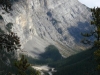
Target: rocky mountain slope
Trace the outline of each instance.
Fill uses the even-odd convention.
[[[12,31],[16,33],[17,33],[20,38],[22,44],[22,48],[27,54],[33,56],[31,57],[36,57],[40,54],[44,52],[45,52],[45,48],[49,45],[55,45],[59,50],[62,55],[62,56],[67,57],[80,51],[84,49],[84,48],[80,42],[80,41],[82,38],[81,34],[79,33],[90,30],[90,24],[89,24],[91,17],[90,19],[91,12],[90,14],[90,9],[86,7],[86,6],[82,4],[77,0],[19,0],[13,2],[13,6],[12,9],[14,10],[9,12],[11,13],[6,13],[5,11],[0,8],[0,14],[3,18],[3,21],[5,25],[10,22],[13,23]]]

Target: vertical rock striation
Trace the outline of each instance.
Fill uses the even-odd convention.
[[[45,51],[45,47],[46,47],[51,44],[52,44],[58,47],[59,49],[59,50],[63,56],[68,56],[72,54],[76,53],[82,50],[83,48],[83,47],[80,43],[80,41],[82,37],[80,33],[86,31],[90,30],[90,26],[89,22],[91,18],[90,19],[91,12],[90,14],[90,9],[76,0],[20,0],[16,2],[14,2],[12,9],[13,7],[13,11],[10,11],[10,13],[6,13],[5,11],[0,9],[0,15],[3,17],[5,25],[10,22],[14,24],[13,25],[12,31],[18,34],[18,36],[20,36],[21,41],[22,45],[22,49],[24,49],[30,55],[34,57]]]

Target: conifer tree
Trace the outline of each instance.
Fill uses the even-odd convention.
[[[94,54],[96,58],[97,64],[98,62],[98,67],[97,67],[99,71],[100,69],[100,8],[96,7],[98,8],[95,8],[91,9],[92,14],[92,18],[91,25],[95,26],[94,27],[93,31],[92,31],[89,33],[82,34],[83,36],[87,38],[87,37],[91,37],[91,36],[95,37],[95,40],[93,41],[87,39],[83,39],[82,42],[82,43],[87,44],[94,44],[92,45],[98,49],[94,52]]]
[[[40,75],[40,72],[32,68],[31,67],[31,63],[30,65],[24,55],[22,55],[21,59],[16,61],[15,64],[15,66],[18,70],[18,74],[16,75]]]
[[[96,28],[94,34],[96,38],[95,42],[94,40],[94,45],[99,49],[95,51],[94,54],[96,56],[96,60],[98,64],[98,67],[97,67],[100,72],[100,8],[96,7],[98,8],[95,8],[91,9],[93,21],[92,19],[91,23],[93,26],[94,24]]]
[[[25,71],[27,70],[30,65],[27,60],[27,58],[26,60],[23,54],[20,60],[15,62],[15,66],[17,67],[19,75],[26,75]]]
[[[0,69],[1,72],[4,68],[2,67],[1,66],[5,65],[6,66],[11,66],[12,64],[11,65],[12,61],[11,60],[15,58],[15,53],[17,49],[20,49],[20,45],[21,47],[19,38],[15,33],[11,32],[8,34],[4,33],[0,33]],[[5,66],[5,74],[7,71],[6,67]]]
[[[4,48],[7,52],[11,51],[11,52],[20,48],[21,44],[20,46],[20,42],[19,38],[15,33],[11,32],[9,34],[1,33],[0,36],[0,51],[4,51]]]
[[[86,34],[81,33],[83,36],[87,38],[93,36],[96,38],[92,43],[92,41],[87,39],[83,39],[81,42],[85,44],[92,44],[93,42],[94,46],[96,46],[100,47],[100,8],[96,7],[98,8],[95,8],[91,9],[92,14],[92,18],[91,25],[95,26],[94,27],[94,29],[89,33],[84,33]]]
[[[3,9],[7,12],[10,12],[8,11],[13,9],[11,7],[12,5],[11,0],[0,0],[0,4],[2,8]]]

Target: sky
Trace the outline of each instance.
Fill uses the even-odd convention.
[[[91,8],[96,7],[98,7],[96,6],[100,7],[100,0],[78,0],[83,4],[84,4],[89,7]]]

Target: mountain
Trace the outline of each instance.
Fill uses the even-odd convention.
[[[59,50],[63,57],[67,57],[71,55],[79,52],[85,49],[85,48],[80,42],[81,38],[82,40],[81,32],[85,32],[90,30],[92,28],[90,25],[91,16],[90,9],[84,5],[82,4],[77,0],[13,0],[13,4],[12,9],[14,10],[9,13],[6,12],[0,8],[0,15],[3,19],[2,18],[2,22],[5,26],[9,23],[12,23],[13,25],[11,30],[16,33],[20,38],[22,46],[22,48],[26,54],[27,53],[30,56],[34,57],[38,57],[39,55],[40,54],[45,52],[45,48],[49,46],[50,45],[55,45]]]

